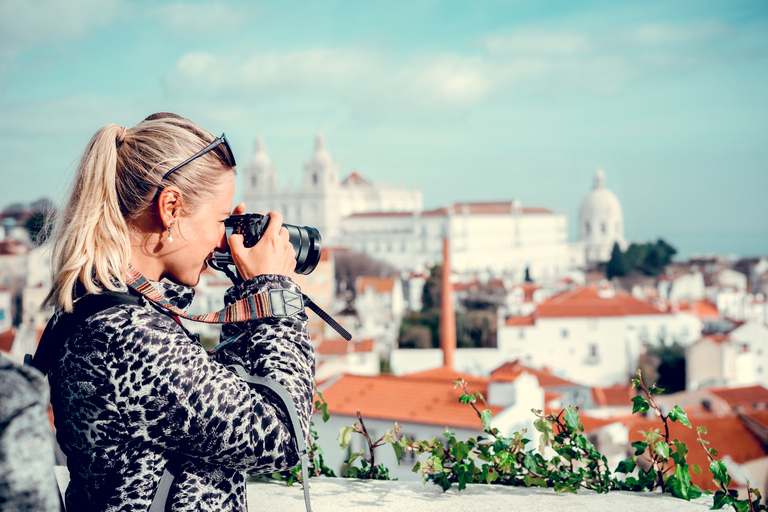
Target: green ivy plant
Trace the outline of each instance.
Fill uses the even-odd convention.
[[[582,488],[604,493],[614,490],[645,491],[659,490],[685,500],[697,499],[704,494],[713,495],[714,510],[730,506],[737,512],[756,512],[768,510],[762,503],[759,490],[748,487],[747,499],[739,499],[736,491],[729,488],[731,478],[724,463],[715,459],[717,453],[702,436],[707,429],[698,426],[698,441],[710,460],[709,470],[719,488],[715,493],[703,491],[691,482],[691,471],[701,475],[701,468],[687,462],[688,447],[678,439],[670,439],[670,422],[678,422],[688,428],[692,426],[685,412],[677,405],[665,414],[652,397],[664,391],[655,385],[646,386],[639,371],[631,383],[640,393],[632,398],[633,414],[645,414],[652,410],[661,423],[659,427],[642,433],[644,440],[632,443],[634,453],[611,471],[607,460],[586,437],[577,407],[566,407],[556,413],[545,414],[542,410],[532,410],[536,418],[534,426],[540,435],[538,445],[529,449],[532,440],[525,437],[526,431],[517,432],[508,437],[492,426],[492,415],[482,394],[469,391],[467,381],[460,379],[453,382],[455,388],[461,387],[463,392],[457,400],[473,409],[483,427],[483,435],[461,440],[448,429],[442,436],[446,439],[415,440],[400,436],[398,423],[375,441],[367,431],[361,412],[357,412],[358,422],[340,430],[338,440],[342,450],[349,448],[353,434],[362,435],[366,445],[361,451],[350,452],[344,462],[343,477],[389,480],[389,469],[376,462],[376,450],[385,445],[391,446],[400,464],[404,453],[411,452],[421,456],[412,471],[421,474],[424,482],[431,481],[441,486],[444,491],[456,484],[459,492],[472,483],[479,483],[551,488],[558,493],[575,493]],[[323,462],[322,452],[317,445],[317,432],[312,429],[311,467],[310,476],[336,476]],[[300,468],[273,477],[284,479],[289,485],[300,478]],[[323,414],[323,421],[328,422],[327,404],[320,393],[314,407]]]

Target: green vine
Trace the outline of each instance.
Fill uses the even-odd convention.
[[[456,484],[459,491],[474,483],[553,488],[556,493],[576,493],[580,488],[606,493],[612,490],[645,491],[658,490],[684,500],[696,499],[704,494],[713,495],[714,510],[730,506],[737,512],[756,512],[768,510],[761,502],[759,490],[748,487],[746,499],[739,499],[737,492],[729,488],[731,478],[724,463],[715,459],[717,453],[702,436],[707,430],[703,427],[697,427],[699,443],[710,460],[709,470],[718,488],[717,492],[703,491],[691,482],[691,471],[702,476],[702,468],[687,462],[688,447],[678,439],[670,439],[670,422],[678,422],[688,428],[692,426],[685,412],[677,405],[665,414],[653,398],[664,390],[654,385],[646,386],[639,370],[632,384],[640,393],[632,399],[634,413],[645,414],[652,410],[661,423],[659,428],[643,432],[643,441],[631,443],[634,453],[611,471],[607,460],[584,435],[584,427],[579,418],[578,407],[566,407],[556,413],[545,414],[542,410],[532,410],[536,418],[534,425],[539,434],[539,445],[528,448],[532,441],[525,437],[526,430],[505,437],[492,424],[492,412],[487,408],[479,408],[478,403],[487,404],[481,392],[469,392],[467,380],[459,379],[453,382],[455,388],[463,388],[458,401],[472,408],[483,427],[483,435],[460,440],[450,431],[444,432],[445,442],[435,437],[429,440],[417,440],[401,437],[398,422],[379,439],[372,439],[358,410],[356,424],[341,428],[338,438],[341,449],[349,449],[353,434],[362,435],[366,445],[361,451],[349,452],[344,462],[342,477],[389,480],[389,469],[382,464],[376,464],[376,450],[385,445],[392,446],[399,465],[405,452],[422,456],[413,468],[413,472],[420,473],[424,482],[431,481],[447,490]],[[317,432],[312,429],[311,467],[310,476],[336,476],[323,462],[322,452],[317,445]],[[300,467],[273,477],[285,479],[288,484],[300,479]],[[314,407],[323,414],[323,421],[328,422],[327,404],[320,393]]]

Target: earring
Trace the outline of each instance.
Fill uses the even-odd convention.
[[[175,223],[175,221],[169,225],[169,226],[167,230],[168,232],[168,241],[169,243],[173,243],[172,230],[172,228]]]

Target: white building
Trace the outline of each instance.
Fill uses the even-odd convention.
[[[599,168],[594,175],[594,186],[592,191],[586,196],[581,205],[579,213],[579,240],[584,243],[587,262],[602,262],[610,259],[614,243],[618,243],[622,251],[627,247],[624,238],[623,213],[617,196],[605,186],[605,172]]]
[[[365,253],[401,269],[416,268],[438,263],[442,260],[442,239],[449,237],[453,270],[458,272],[487,271],[503,273],[513,280],[522,282],[527,268],[531,277],[536,280],[552,280],[566,273],[569,269],[583,265],[584,261],[580,247],[567,242],[567,218],[565,214],[539,207],[524,207],[517,201],[488,203],[457,203],[451,206],[423,212],[379,212],[354,214],[341,220],[341,243],[358,252]]]
[[[530,365],[539,367],[548,366],[555,374],[568,379],[593,385],[606,386],[627,381],[636,372],[638,359],[646,343],[657,343],[662,340],[668,343],[677,342],[686,346],[700,337],[702,321],[691,314],[664,312],[627,294],[609,289],[586,286],[564,292],[537,305],[535,312],[525,317],[510,317],[498,329],[498,356],[505,360],[521,359]],[[455,359],[461,358],[459,349]]]
[[[302,183],[299,189],[278,188],[275,168],[265,150],[261,139],[256,139],[254,156],[244,167],[244,186],[243,201],[251,208],[257,208],[262,214],[273,210],[282,213],[286,223],[312,226],[320,231],[324,245],[337,245],[341,219],[355,213],[376,211],[391,212],[404,211],[413,212],[422,210],[422,193],[418,190],[371,183],[355,172],[340,182],[338,166],[326,148],[323,136],[317,135],[314,153],[305,165]]]

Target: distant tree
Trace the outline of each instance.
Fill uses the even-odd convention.
[[[627,263],[626,259],[617,242],[615,242],[613,246],[611,257],[606,268],[606,276],[609,280],[615,277],[625,276],[631,269]]]
[[[397,274],[397,270],[387,263],[373,258],[366,254],[349,251],[340,251],[335,254],[335,275],[337,287],[337,294],[342,295],[349,295],[350,300],[354,298],[355,282],[357,278],[361,276],[382,277],[389,277]]]
[[[663,389],[666,394],[684,391],[686,387],[686,371],[685,348],[676,341],[668,345],[664,340],[660,340],[658,344],[650,346],[641,360],[640,365],[647,382],[653,382],[652,376],[657,375],[656,384]]]
[[[52,227],[50,224],[46,224],[47,219],[46,213],[39,212],[32,215],[25,223],[25,227],[30,234],[30,238],[35,245],[42,245],[50,234]]]
[[[495,311],[472,310],[465,312],[457,312],[457,346],[460,348],[496,348],[496,328],[497,324]]]
[[[442,268],[442,265],[435,265],[430,268],[430,275],[427,279],[423,288],[422,295],[422,311],[425,312],[432,310],[439,310],[441,305]]]
[[[533,281],[530,276],[530,268],[528,267],[526,267],[524,281],[528,283],[532,283]]]

